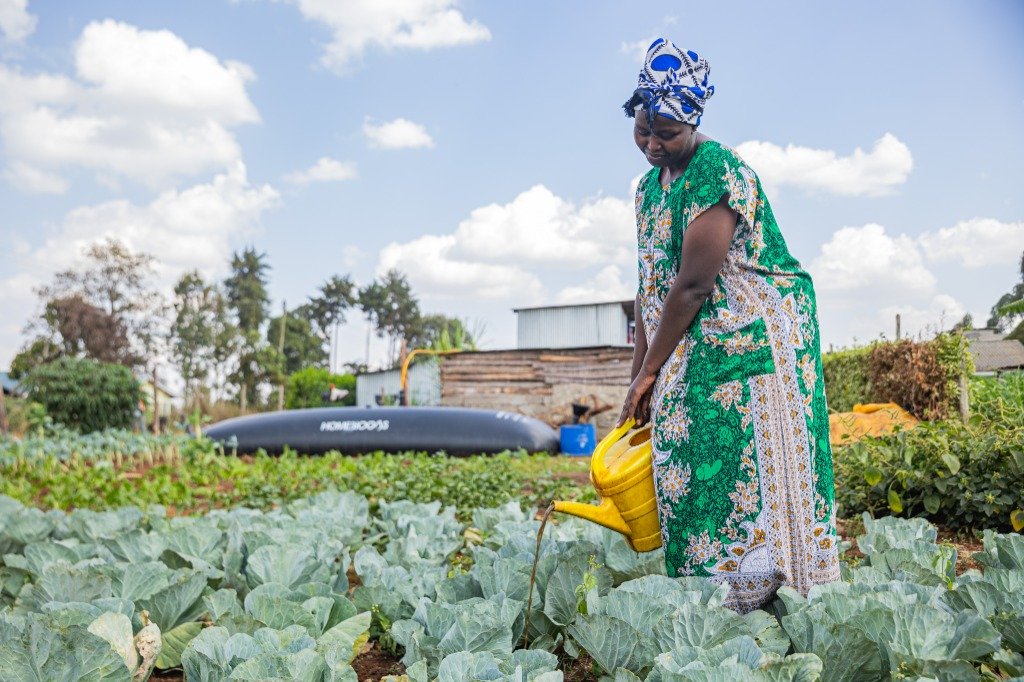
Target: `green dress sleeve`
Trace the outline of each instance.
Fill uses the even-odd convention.
[[[732,149],[714,142],[706,142],[702,147],[710,145],[709,149],[695,158],[696,164],[686,182],[689,190],[689,203],[684,207],[685,221],[687,225],[727,195],[728,204],[739,216],[734,241],[746,241],[752,231],[759,200],[758,182],[755,174]]]

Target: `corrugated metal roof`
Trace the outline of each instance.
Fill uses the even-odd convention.
[[[976,370],[980,372],[1020,368],[1024,367],[1024,344],[1014,340],[1006,340],[984,341],[979,340],[970,343],[969,348],[974,357]]]
[[[588,303],[561,304],[536,306],[528,306],[513,308],[513,312],[550,309],[612,305],[628,306],[629,311],[632,311],[634,303],[633,299],[623,300],[604,301]]]

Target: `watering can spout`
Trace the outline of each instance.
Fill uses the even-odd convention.
[[[600,505],[595,505],[569,501],[554,501],[554,511],[564,513],[582,518],[628,536],[632,533],[630,528],[622,517],[612,499],[604,498]]]

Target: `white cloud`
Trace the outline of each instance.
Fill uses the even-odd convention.
[[[601,302],[611,300],[624,300],[633,298],[636,293],[636,279],[635,275],[629,282],[623,280],[621,268],[616,265],[608,265],[603,268],[592,278],[580,284],[563,288],[555,297],[556,302],[564,304]]]
[[[55,272],[77,265],[86,246],[106,238],[117,238],[133,250],[157,255],[155,267],[160,284],[168,295],[174,282],[185,270],[197,268],[209,277],[225,272],[233,245],[254,230],[264,212],[278,205],[279,195],[270,185],[254,186],[248,182],[245,166],[240,162],[210,181],[181,190],[166,190],[148,204],[141,205],[122,200],[80,207],[69,212],[51,236],[31,250],[21,243],[14,274],[0,281],[0,304],[5,318],[18,320],[18,327],[30,318],[35,304],[33,288],[47,282]],[[21,342],[18,329],[0,328],[0,361],[9,361]]]
[[[925,233],[919,237],[919,241],[929,260],[938,262],[957,261],[964,266],[973,268],[1018,263],[1024,248],[1024,221],[1006,223],[988,218],[973,218],[939,230]]]
[[[892,305],[882,308],[879,312],[877,319],[881,329],[891,330],[894,337],[896,314],[900,316],[901,338],[931,338],[937,333],[948,329],[961,320],[967,311],[963,305],[952,296],[945,294],[938,294],[920,306],[912,304]]]
[[[859,227],[844,227],[836,231],[829,242],[822,245],[820,254],[809,266],[817,288],[822,291],[841,292],[880,292],[926,294],[932,292],[936,284],[935,276],[925,266],[921,251],[915,240],[907,235],[889,236],[883,226],[873,223]]]
[[[748,141],[737,146],[736,150],[754,169],[765,184],[770,187],[793,186],[808,191],[821,191],[842,196],[880,196],[892,193],[896,187],[905,183],[914,163],[909,148],[892,134],[886,132],[874,145],[869,153],[857,148],[850,156],[838,156],[835,151],[790,145],[783,148],[770,142]]]
[[[482,260],[509,260],[582,267],[599,265],[611,262],[632,262],[635,258],[634,202],[612,197],[599,197],[578,207],[554,194],[543,185],[535,185],[506,204],[492,204],[473,210],[468,218],[459,224],[455,236],[460,249],[472,258]]]
[[[457,240],[453,235],[427,235],[403,244],[391,243],[381,251],[377,270],[379,275],[394,267],[406,274],[415,291],[436,298],[473,296],[478,298],[501,299],[521,298],[530,301],[537,299],[542,289],[540,281],[534,274],[517,265],[486,263],[471,260],[459,255]]]
[[[383,149],[432,148],[435,144],[423,125],[402,118],[398,118],[392,121],[380,124],[374,124],[369,121],[364,122],[363,132],[372,147]]]
[[[610,197],[597,197],[578,206],[555,195],[543,185],[535,185],[505,204],[492,204],[475,209],[449,234],[427,235],[406,243],[392,243],[381,251],[378,268],[382,272],[395,267],[407,273],[415,289],[426,296],[448,297],[468,295],[506,300],[510,305],[527,305],[553,300],[546,292],[550,289],[561,289],[555,298],[575,299],[592,294],[598,298],[617,297],[628,287],[622,283],[620,273],[635,266],[635,233],[632,201]],[[599,268],[603,269],[582,285],[564,287],[565,280],[579,281],[579,273]]]
[[[246,84],[254,78],[251,69],[236,62],[222,62],[204,50],[192,48],[170,31],[149,31],[110,20],[88,24],[74,48],[76,78],[55,74],[27,75],[0,65],[0,136],[11,165],[6,176],[24,188],[54,192],[62,187],[57,174],[63,168],[78,167],[94,171],[102,181],[126,178],[158,188],[170,178],[229,168],[241,159],[241,151],[229,127],[259,121],[259,114],[246,93]]]
[[[474,20],[468,20],[455,7],[457,0],[277,0],[297,5],[303,17],[326,25],[332,31],[332,41],[326,46],[321,61],[325,66],[339,73],[346,72],[359,61],[368,49],[375,48],[387,51],[398,48],[428,49],[472,44],[490,40],[491,34],[487,27]]]
[[[61,194],[68,190],[69,183],[58,175],[37,168],[21,161],[15,161],[3,173],[3,177],[17,187],[30,192],[53,194]]]
[[[27,12],[28,0],[0,0],[0,31],[7,38],[13,41],[22,41],[34,31],[37,23],[36,17]]]
[[[624,41],[620,45],[620,53],[627,55],[638,63],[638,67],[643,64],[650,46],[654,41],[656,37],[651,37],[629,42]]]
[[[284,176],[286,181],[295,184],[307,184],[315,182],[334,182],[351,180],[357,177],[356,165],[351,162],[343,162],[323,156],[311,167],[307,170],[294,172]]]

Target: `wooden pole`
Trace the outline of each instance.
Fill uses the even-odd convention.
[[[282,305],[282,314],[279,329],[278,350],[281,363],[281,376],[278,391],[278,403],[277,408],[279,411],[284,409],[285,380],[285,363],[283,353],[284,348],[285,328],[287,313],[286,304],[283,300]]]
[[[160,432],[159,423],[159,407],[157,381],[157,367],[154,363],[152,372],[153,404],[153,415],[152,432],[158,436]]]
[[[963,422],[968,422],[970,416],[969,399],[969,391],[966,364],[966,357],[962,354],[960,371],[958,380],[959,394],[959,401],[960,415]],[[968,351],[962,351],[964,354]]]
[[[403,337],[401,341],[400,350],[400,366],[402,370],[400,373],[400,404],[407,407],[410,403],[410,398],[406,379],[407,375],[407,359],[409,354],[406,339]]]
[[[898,342],[901,338],[901,315],[896,313],[896,332],[895,337]]]

